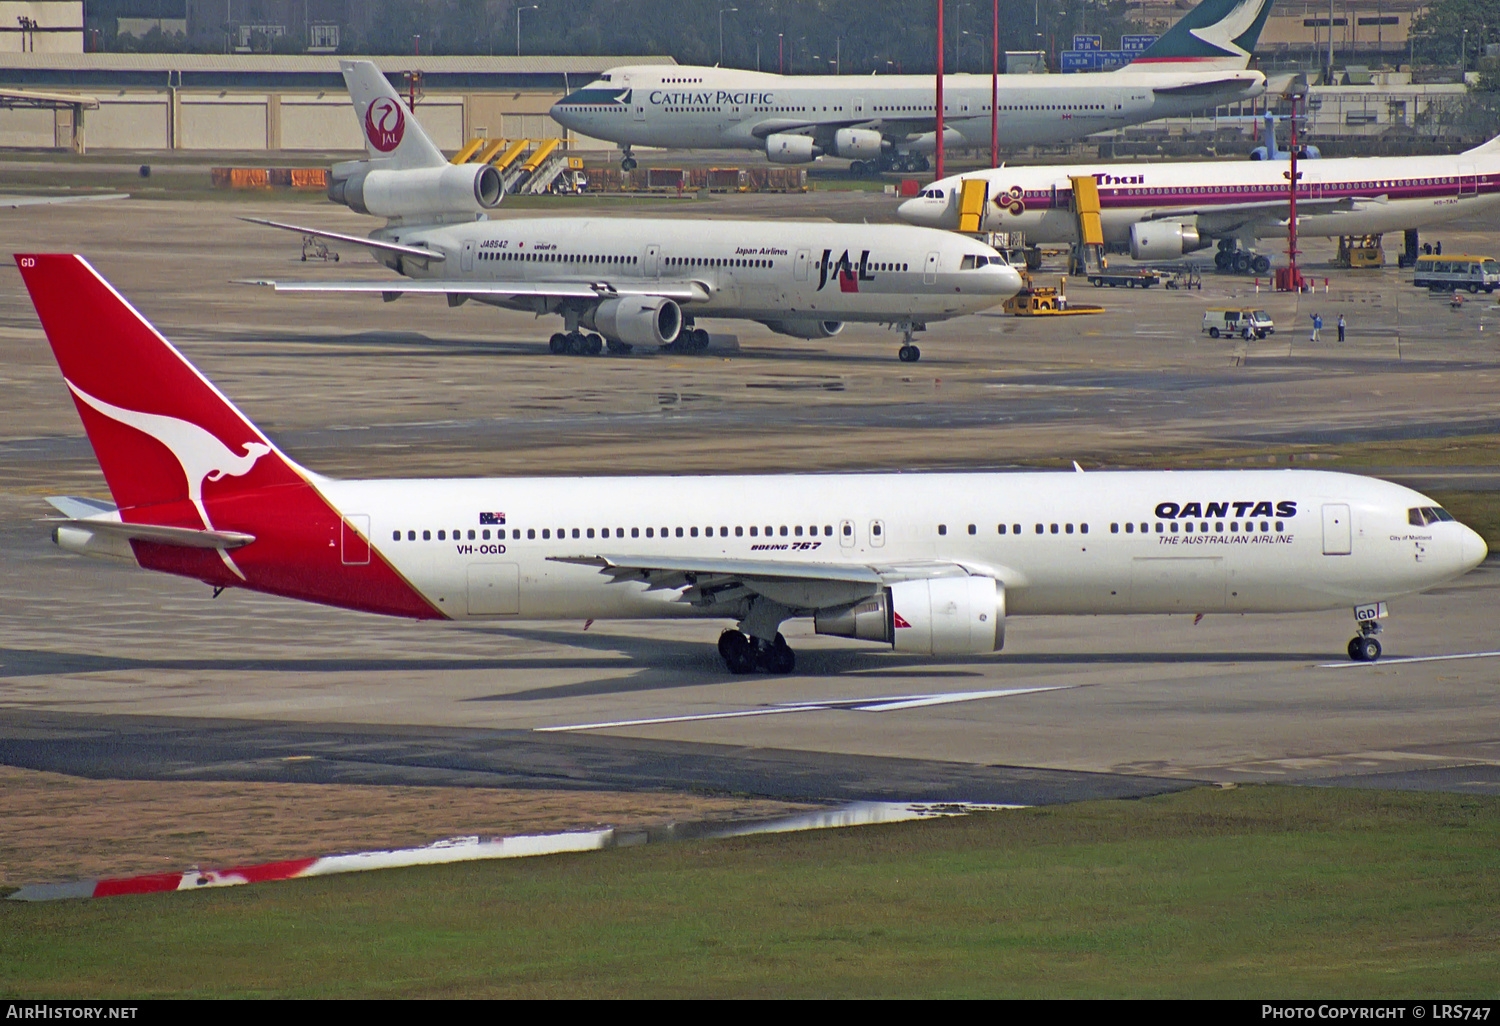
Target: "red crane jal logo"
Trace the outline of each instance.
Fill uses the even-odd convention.
[[[368,108],[365,117],[365,133],[371,145],[377,150],[383,153],[391,153],[400,143],[404,134],[404,115],[398,101],[388,97],[380,97],[373,101]]]

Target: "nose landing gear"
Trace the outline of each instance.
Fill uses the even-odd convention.
[[[1382,628],[1378,620],[1361,620],[1358,625],[1361,633],[1349,641],[1347,649],[1350,659],[1357,662],[1376,662],[1382,654],[1382,647],[1376,636],[1381,633]]]

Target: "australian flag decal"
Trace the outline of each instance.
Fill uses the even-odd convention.
[[[506,525],[506,514],[503,512],[479,512],[479,522],[481,526],[490,525]]]

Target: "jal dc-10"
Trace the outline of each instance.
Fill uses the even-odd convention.
[[[1271,260],[1250,250],[1257,238],[1286,236],[1289,216],[1288,165],[1285,161],[1244,160],[1176,163],[1093,164],[999,168],[943,178],[899,206],[898,215],[909,224],[976,231],[1023,231],[1030,246],[1081,243],[1073,201],[1074,181],[1087,178],[1097,191],[1104,245],[1114,249],[1127,249],[1136,260],[1164,260],[1219,243],[1216,262],[1220,269],[1266,273]],[[1500,197],[1500,141],[1500,137],[1456,155],[1319,159],[1298,163],[1297,229],[1300,236],[1353,236],[1411,230],[1472,217],[1492,208]],[[961,209],[967,190],[979,217],[963,225]]]
[[[381,72],[370,62],[340,62],[370,158],[334,166],[328,195],[357,211],[387,217],[387,225],[363,237],[268,221],[260,223],[363,247],[409,281],[260,281],[280,291],[378,293],[391,300],[407,292],[445,295],[452,306],[470,299],[515,310],[561,316],[564,328],[549,339],[555,353],[627,352],[639,343],[697,352],[710,343],[697,318],[747,319],[797,339],[835,337],[849,321],[891,324],[902,332],[901,361],[916,361],[921,354],[911,337],[929,323],[970,314],[1001,303],[1019,290],[1022,280],[993,248],[949,233],[900,225],[580,217],[487,219],[503,197],[498,172],[487,164],[450,165]]]
[[[937,141],[933,77],[924,75],[792,76],[700,66],[633,66],[614,68],[551,107],[552,118],[574,132],[620,145],[625,170],[635,168],[632,147],[756,150],[778,163],[807,163],[825,154],[853,160],[852,171],[925,171]],[[1258,97],[1267,90],[1264,74],[1246,69],[1273,0],[1204,0],[1130,64],[1116,71],[1051,75],[1012,74],[999,76],[996,106],[999,138],[1005,146],[1052,144],[1162,118],[1186,115]],[[944,76],[944,147],[987,149],[991,141],[992,84],[990,75]]]
[[[817,633],[860,639],[906,652],[948,657],[998,651],[1012,616],[1055,614],[1290,612],[1352,606],[1360,631],[1347,646],[1352,659],[1376,660],[1385,601],[1451,581],[1486,557],[1484,540],[1419,493],[1375,478],[1303,470],[355,480],[332,480],[297,465],[243,415],[82,258],[74,255],[17,255],[17,263],[115,501],[57,497],[53,539],[64,549],[196,579],[216,589],[238,587],[355,610],[419,619],[486,620],[699,618],[732,622],[717,644],[730,672],[790,672],[795,659],[778,629],[791,618],[811,618]]]

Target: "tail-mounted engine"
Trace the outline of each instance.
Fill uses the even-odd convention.
[[[366,162],[358,162],[351,174],[331,178],[327,194],[329,199],[359,212],[390,218],[414,218],[471,217],[498,206],[503,198],[503,188],[499,172],[491,165],[466,164],[408,169],[370,169]]]

